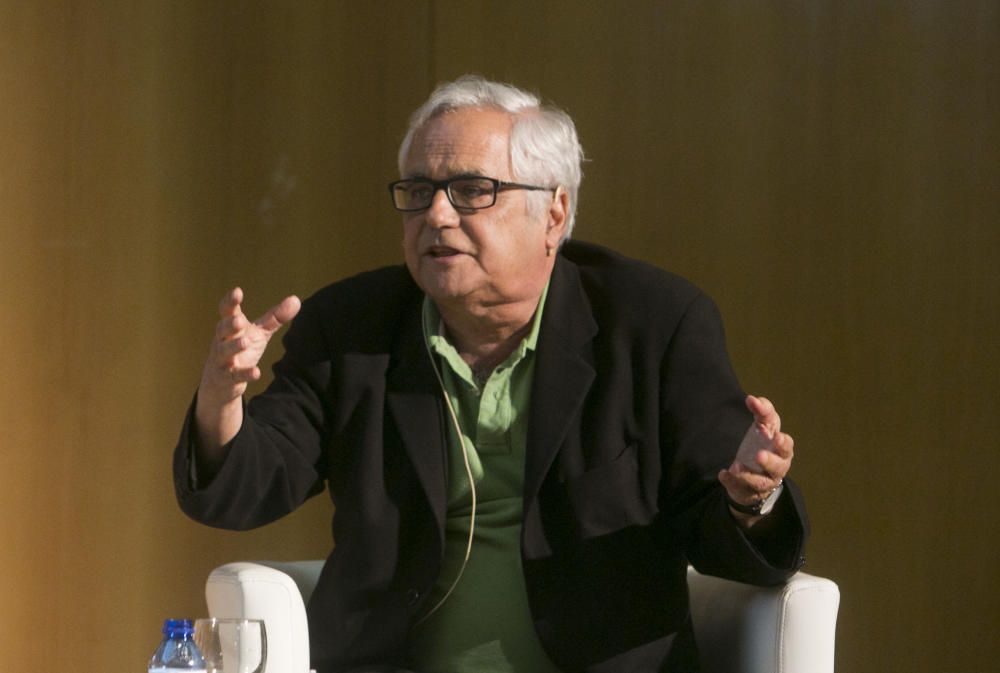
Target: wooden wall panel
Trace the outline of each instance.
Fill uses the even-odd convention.
[[[185,519],[174,502],[168,460],[211,337],[218,298],[231,284],[244,284],[250,312],[260,312],[286,292],[307,294],[336,277],[400,258],[398,226],[383,185],[395,176],[393,156],[406,113],[429,87],[419,15],[407,25],[387,21],[384,3],[312,3],[146,2],[4,3],[0,9],[0,259],[2,311],[11,320],[0,336],[5,377],[0,414],[5,431],[0,443],[0,506],[6,514],[0,555],[0,651],[9,670],[78,667],[81,660],[113,670],[141,669],[153,648],[164,616],[204,614],[201,586],[211,567],[233,559],[322,557],[328,552],[330,505],[318,499],[287,520],[246,535],[209,530]]]
[[[993,2],[570,2],[205,2],[0,2],[0,313],[0,352],[5,378],[0,397],[0,511],[6,512],[0,549],[0,650],[14,671],[44,664],[65,669],[92,628],[114,632],[85,655],[113,670],[143,666],[163,616],[203,613],[200,585],[211,566],[236,558],[321,556],[329,549],[329,505],[319,498],[285,521],[248,534],[213,531],[187,521],[173,503],[168,456],[201,366],[219,294],[242,283],[254,314],[291,292],[306,294],[337,277],[400,259],[398,221],[384,197],[406,116],[436,81],[475,71],[538,90],[574,115],[589,155],[577,233],[684,274],[713,294],[726,316],[733,358],[747,388],[774,396],[799,444],[795,473],[806,489],[815,528],[808,569],[837,579],[844,594],[838,642],[838,671],[990,670],[998,647],[1000,526],[990,484],[1000,465],[996,382],[1000,376],[1000,154],[1000,11]]]
[[[988,483],[1000,468],[997,381],[1000,376],[1000,195],[1000,124],[1000,13],[990,2],[833,3],[655,2],[566,2],[540,4],[467,2],[436,12],[434,64],[441,80],[470,69],[535,88],[573,114],[589,157],[576,236],[611,245],[688,276],[717,298],[727,321],[732,356],[746,388],[775,398],[799,444],[794,474],[805,487],[816,527],[806,569],[835,578],[844,592],[838,647],[838,671],[988,670],[998,647],[1000,526]]]

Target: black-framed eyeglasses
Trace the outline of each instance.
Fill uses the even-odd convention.
[[[405,212],[419,211],[429,208],[438,190],[444,190],[450,203],[457,209],[476,210],[487,208],[495,205],[498,192],[513,189],[520,189],[534,191],[553,191],[553,188],[529,185],[480,176],[460,176],[442,180],[433,180],[426,178],[411,178],[394,181],[388,185],[394,206],[397,210]]]

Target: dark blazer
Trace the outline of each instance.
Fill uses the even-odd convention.
[[[755,544],[742,533],[728,512],[716,473],[729,465],[751,419],[727,355],[716,305],[693,285],[671,274],[592,245],[570,241],[561,251],[553,272],[539,339],[528,429],[521,551],[530,607],[542,645],[556,664],[568,672],[696,671],[696,654],[687,605],[686,566],[689,561],[702,572],[759,584],[781,583],[800,566],[808,525],[797,489],[790,481],[775,513],[772,536]],[[182,509],[201,523],[232,529],[252,528],[279,518],[328,485],[336,510],[332,528],[335,545],[308,607],[313,665],[322,673],[378,663],[404,667],[408,631],[438,575],[443,554],[448,429],[441,395],[424,345],[420,323],[422,295],[403,266],[368,272],[328,286],[306,301],[284,340],[285,353],[266,392],[253,399],[225,463],[209,485],[190,483],[191,413],[175,455],[175,484]]]

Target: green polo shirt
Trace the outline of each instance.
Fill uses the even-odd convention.
[[[446,338],[444,326],[432,301],[424,298],[424,337],[435,359],[462,431],[477,499],[474,533],[470,558],[462,571],[470,527],[471,495],[465,463],[453,425],[449,425],[449,473],[445,555],[440,577],[426,604],[428,610],[439,603],[462,572],[459,580],[443,604],[415,627],[411,640],[410,666],[421,673],[543,673],[559,671],[543,651],[533,627],[522,570],[520,548],[524,462],[535,352],[547,290],[546,286],[533,321],[532,330],[506,360],[496,368],[485,382],[477,382],[470,368]]]

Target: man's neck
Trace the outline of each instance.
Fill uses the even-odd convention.
[[[477,376],[486,376],[509,356],[530,332],[541,294],[531,299],[507,304],[469,308],[465,306],[457,307],[435,303],[446,329],[448,339],[452,342],[460,356],[470,367]]]

